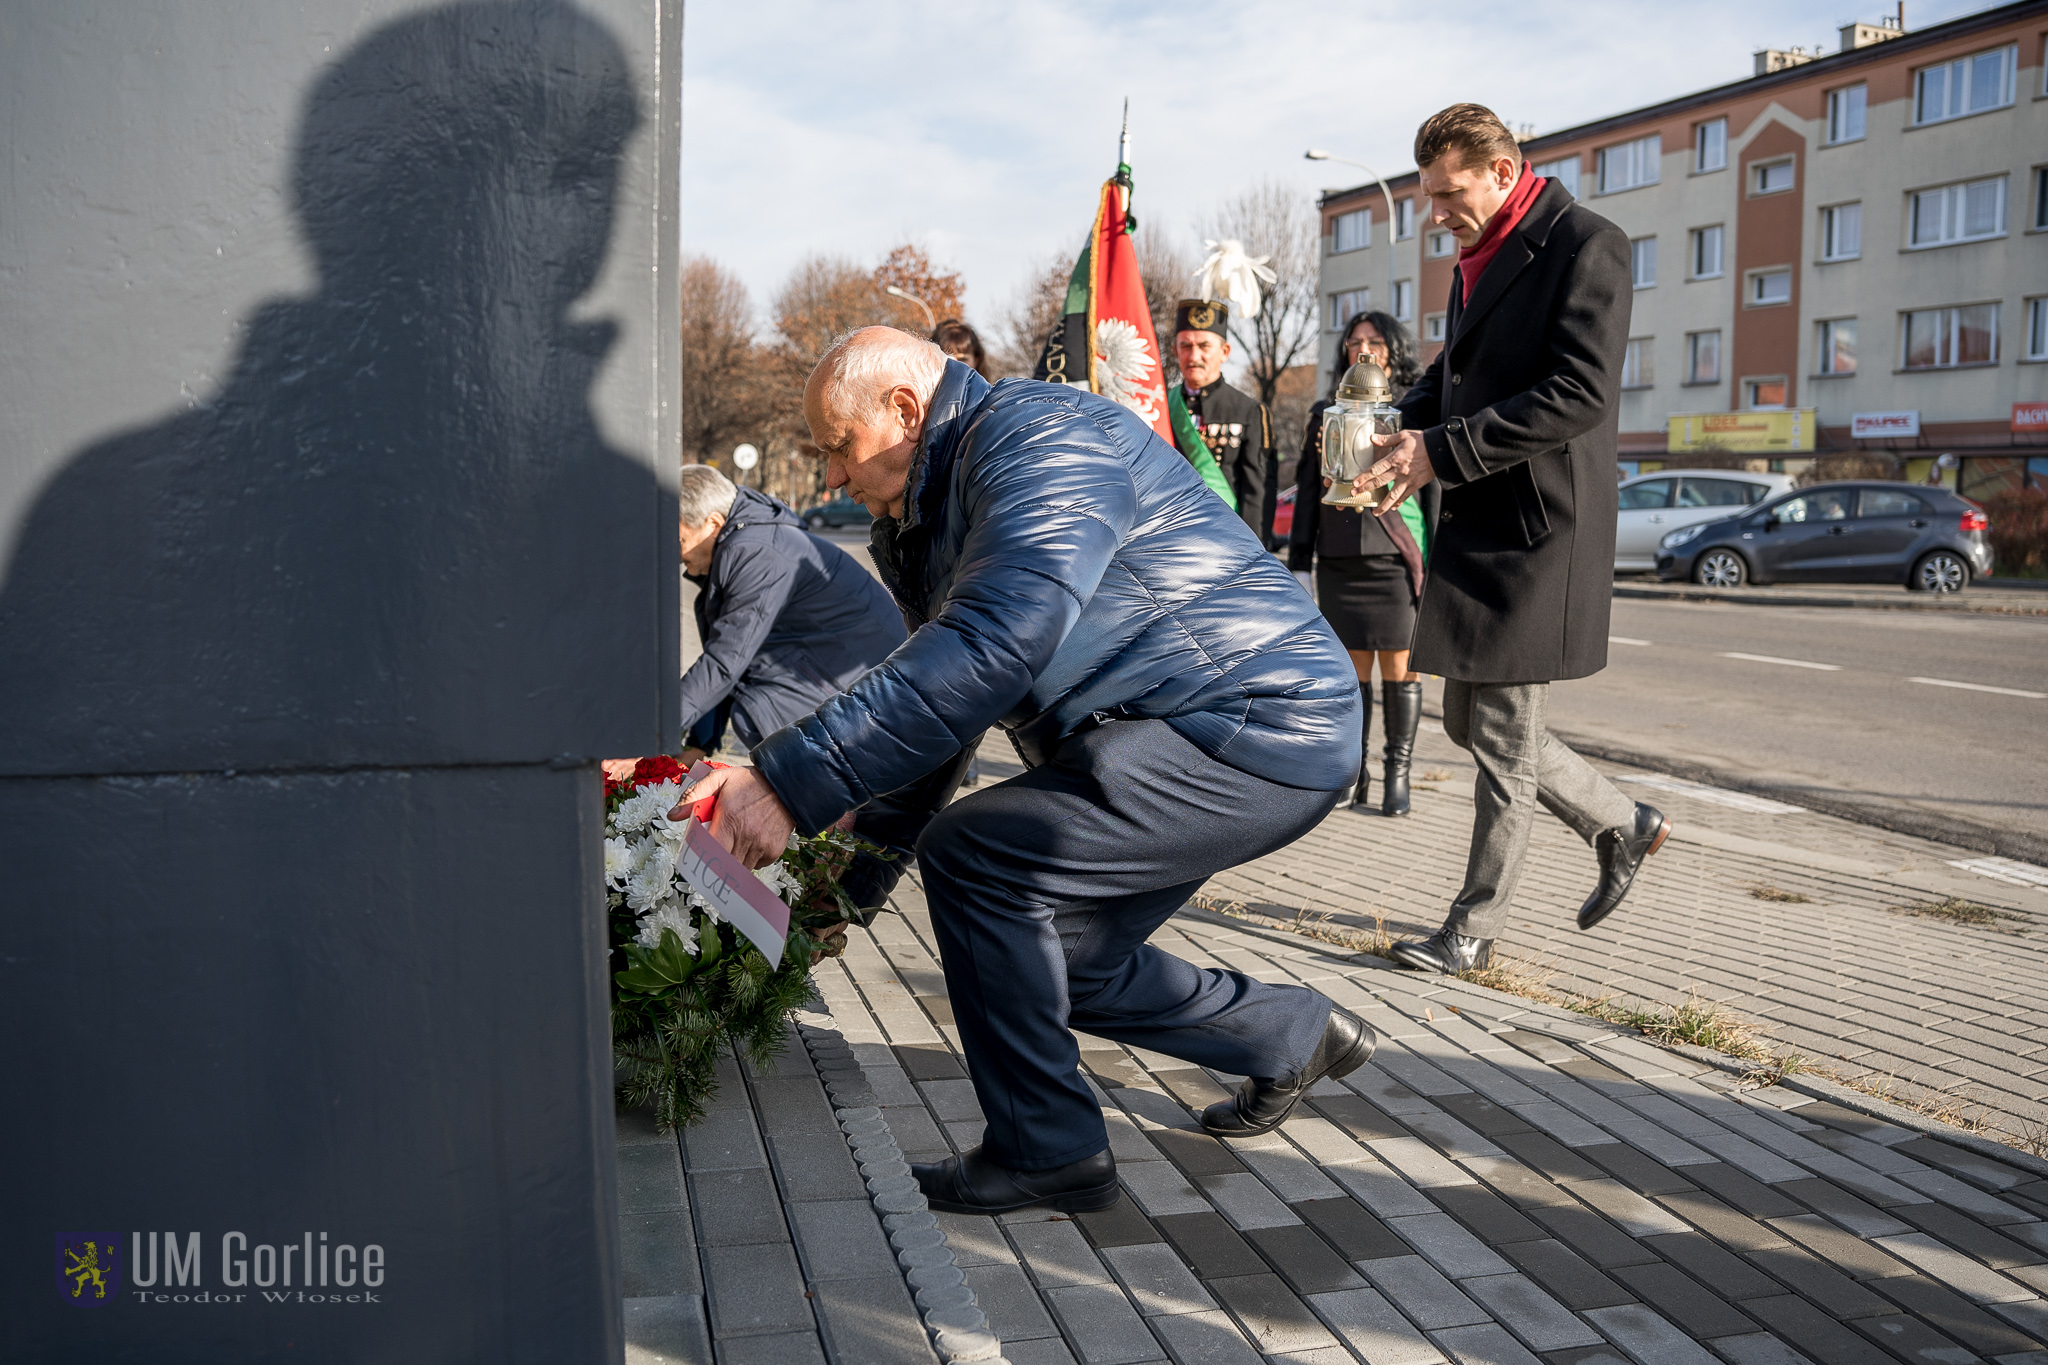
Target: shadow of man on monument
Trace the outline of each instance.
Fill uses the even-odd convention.
[[[217,396],[194,410],[81,450],[45,488],[27,521],[0,594],[0,768],[18,774],[140,773],[531,761],[588,752],[592,731],[619,731],[601,673],[633,678],[636,717],[659,650],[649,525],[619,526],[620,512],[662,506],[650,469],[607,445],[590,411],[590,388],[616,333],[612,323],[570,320],[606,261],[622,148],[640,120],[622,48],[596,20],[563,3],[467,3],[404,16],[370,35],[321,74],[306,102],[289,191],[320,278],[313,298],[267,304],[250,319],[235,369]],[[636,639],[597,638],[626,616],[646,624]]]

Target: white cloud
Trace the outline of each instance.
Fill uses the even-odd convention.
[[[1395,174],[1408,168],[1414,127],[1433,110],[1463,98],[1486,103],[1511,123],[1556,129],[1747,76],[1756,47],[1834,45],[1841,0],[1730,0],[1714,10],[1633,0],[1464,5],[1362,3],[1083,5],[1071,0],[772,0],[748,4],[694,0],[686,7],[682,246],[736,268],[763,306],[795,262],[817,251],[869,261],[909,238],[967,277],[970,318],[992,324],[1039,261],[1076,252],[1089,224],[1095,187],[1114,170],[1119,105],[1130,96],[1140,228],[1191,240],[1190,222],[1215,201],[1269,175],[1300,185],[1304,195],[1361,177],[1300,158],[1313,145]],[[1911,17],[1916,28],[1985,7],[1971,0],[1919,1]]]

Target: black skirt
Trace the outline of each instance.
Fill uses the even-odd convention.
[[[1393,651],[1410,649],[1416,622],[1415,600],[1405,563],[1399,555],[1319,556],[1316,562],[1316,585],[1320,608],[1346,650]]]

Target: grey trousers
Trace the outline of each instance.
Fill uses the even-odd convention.
[[[1633,825],[1635,804],[1547,730],[1548,683],[1498,684],[1445,680],[1444,725],[1450,740],[1471,753],[1477,765],[1474,826],[1465,881],[1443,927],[1470,938],[1495,939],[1503,932],[1523,865],[1537,804],[1549,810],[1590,844],[1602,830]]]

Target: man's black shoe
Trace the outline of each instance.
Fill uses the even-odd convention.
[[[1343,1010],[1333,1006],[1317,1051],[1299,1073],[1284,1082],[1247,1077],[1233,1097],[1207,1106],[1200,1120],[1204,1129],[1215,1137],[1245,1137],[1266,1133],[1279,1126],[1310,1087],[1325,1077],[1344,1077],[1371,1058],[1378,1038],[1370,1025]]]
[[[1015,1171],[997,1165],[978,1148],[937,1163],[913,1165],[911,1169],[933,1211],[991,1215],[1045,1204],[1062,1213],[1106,1209],[1120,1198],[1114,1158],[1108,1149],[1073,1163],[1041,1171]]]
[[[1658,850],[1671,832],[1670,822],[1657,809],[1638,802],[1632,828],[1616,828],[1603,831],[1596,836],[1594,844],[1600,867],[1600,880],[1596,889],[1579,911],[1577,921],[1580,930],[1591,929],[1615,910],[1629,891],[1634,876],[1643,860]]]
[[[1426,940],[1397,942],[1391,949],[1391,956],[1403,965],[1414,969],[1448,975],[1489,966],[1493,940],[1468,937],[1445,929]]]

